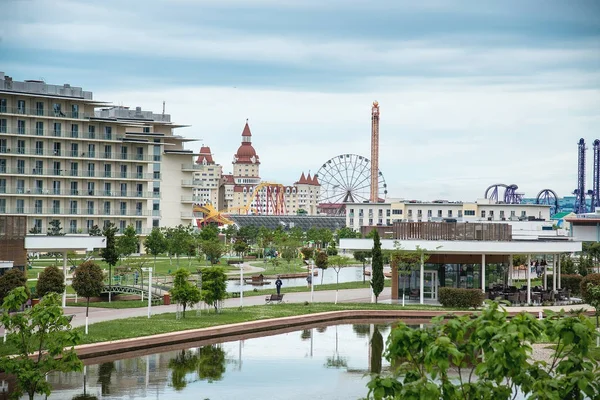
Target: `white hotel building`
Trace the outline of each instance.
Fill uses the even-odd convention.
[[[122,230],[132,224],[141,235],[147,233],[154,227],[192,223],[193,185],[193,152],[183,149],[183,143],[189,140],[174,134],[173,129],[183,126],[172,123],[168,114],[157,114],[137,108],[115,107],[93,99],[92,93],[69,85],[50,85],[40,81],[14,81],[0,71],[0,214],[27,215],[27,230],[35,228],[42,233],[46,232],[51,220],[60,220],[65,233],[85,233],[94,225],[101,227],[110,221]]]

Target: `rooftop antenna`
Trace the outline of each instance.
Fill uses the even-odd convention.
[[[164,117],[165,113],[165,101],[163,101],[162,114]]]

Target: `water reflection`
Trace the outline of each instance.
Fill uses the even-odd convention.
[[[48,377],[54,389],[49,399],[71,399],[84,393],[79,399],[140,399],[238,399],[263,399],[267,397],[293,399],[357,399],[365,396],[369,373],[384,370],[390,366],[382,357],[384,344],[390,331],[390,323],[372,325],[368,324],[325,326],[319,326],[275,335],[222,343],[216,343],[123,359],[111,360],[86,367],[86,373],[53,374]]]

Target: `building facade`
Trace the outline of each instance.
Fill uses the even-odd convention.
[[[195,203],[201,205],[212,204],[216,210],[223,208],[224,200],[222,177],[222,166],[215,163],[213,159],[210,147],[206,146],[202,146],[199,154],[193,166],[195,186],[193,189],[193,199]]]
[[[193,180],[193,169],[186,170],[182,166],[191,164],[192,152],[184,150],[183,143],[188,140],[174,134],[172,130],[181,126],[171,123],[169,114],[157,114],[137,108],[111,107],[93,99],[92,93],[69,85],[52,85],[39,81],[17,82],[0,72],[0,214],[25,215],[32,232],[45,233],[51,220],[60,220],[64,233],[87,233],[95,224],[101,228],[110,221],[120,229],[132,224],[138,233],[145,234],[155,227],[192,222],[192,184],[186,187],[185,182]]]
[[[450,202],[436,201],[432,202],[410,201],[401,201],[386,203],[352,203],[346,205],[346,225],[359,232],[361,226],[390,225],[396,222],[423,222],[440,221],[450,219],[459,222],[477,222],[481,221],[494,222],[510,221],[514,222],[533,221],[550,221],[550,206],[538,204],[501,204],[493,203],[486,199],[480,199],[476,202]]]

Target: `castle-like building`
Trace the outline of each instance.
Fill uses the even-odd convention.
[[[196,164],[194,198],[201,205],[212,204],[216,209],[233,213],[269,215],[278,214],[285,214],[292,215],[301,214],[316,215],[320,189],[320,185],[316,176],[301,174],[300,179],[290,186],[281,185],[267,180],[261,180],[260,173],[260,159],[252,144],[252,135],[247,121],[242,132],[242,141],[232,160],[233,173],[224,174],[222,166],[214,162],[209,146],[202,146]]]

